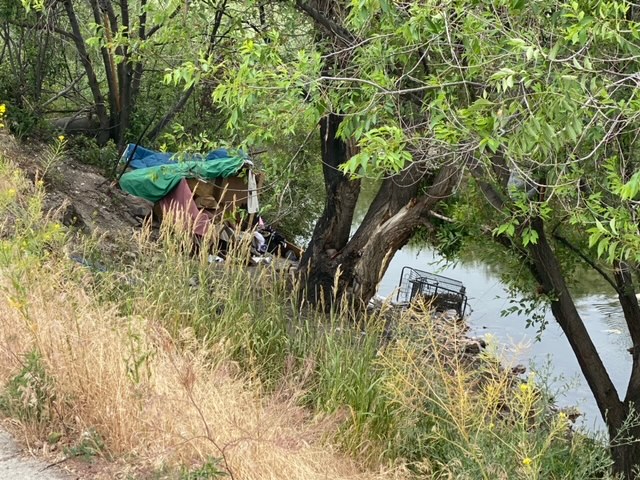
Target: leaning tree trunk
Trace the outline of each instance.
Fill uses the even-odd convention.
[[[378,286],[396,252],[406,245],[419,227],[429,227],[433,208],[442,200],[450,195],[458,180],[458,169],[454,166],[441,167],[436,175],[426,172],[421,162],[415,162],[403,172],[384,181],[379,190],[362,223],[343,251],[334,260],[340,263],[342,274],[340,285],[343,293],[357,306],[364,306],[375,294]],[[427,181],[430,185],[426,194],[420,194],[420,188]]]
[[[542,218],[533,218],[529,225],[538,233],[538,241],[524,249],[515,247],[511,239],[500,235],[492,237],[507,248],[514,248],[535,279],[539,282],[542,292],[550,296],[552,313],[565,334],[598,406],[601,415],[607,427],[611,442],[610,451],[614,462],[613,471],[629,480],[640,478],[637,470],[640,466],[640,427],[626,424],[631,412],[637,413],[637,407],[640,403],[640,322],[640,312],[628,266],[619,262],[614,268],[615,280],[607,279],[617,291],[633,344],[630,350],[633,357],[633,366],[625,398],[622,402],[592,341],[567,287],[556,253],[549,243]],[[482,165],[476,162],[470,169],[489,204],[499,211],[505,211],[506,207],[503,195],[486,179],[490,177]],[[590,263],[591,267],[602,273],[596,266]]]
[[[635,416],[626,429],[624,425],[616,425],[615,429],[618,433],[618,437],[612,437],[611,450],[616,473],[623,474],[625,478],[632,479],[638,478],[640,474],[637,470],[640,466],[640,428],[638,424],[640,400],[640,308],[633,283],[633,278],[629,265],[624,262],[615,262],[614,267],[614,275],[620,302],[632,341],[633,345],[629,350],[633,360],[632,368],[626,395],[624,399],[625,417]]]
[[[186,91],[185,90],[177,101],[165,114],[151,130],[147,137],[150,142],[154,142],[164,130],[182,110],[194,92],[196,85],[194,82]],[[215,49],[225,35],[219,36],[218,34],[222,24],[222,21],[226,12],[228,2],[226,0],[221,3],[219,9],[215,12],[214,20],[211,32],[209,36],[209,43],[207,49],[206,56],[210,56],[214,53]]]

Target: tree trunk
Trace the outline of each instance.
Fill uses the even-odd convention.
[[[624,403],[627,418],[630,414],[637,416],[639,413],[637,407],[640,403],[640,306],[635,294],[636,290],[633,284],[633,277],[629,265],[624,262],[614,262],[614,274],[620,302],[633,345],[629,350],[632,356],[633,363]],[[632,479],[638,478],[640,472],[636,471],[640,466],[640,425],[634,425],[638,420],[633,417],[628,431],[619,432],[621,426],[618,426],[618,436],[622,436],[619,443],[617,438],[612,437],[611,453],[614,460],[615,473],[624,474],[625,478]]]
[[[611,441],[611,452],[614,463],[614,473],[623,474],[629,480],[640,478],[637,471],[640,467],[640,426],[634,425],[634,421],[627,425],[630,413],[638,414],[634,407],[640,399],[640,379],[638,375],[640,368],[637,349],[633,348],[633,369],[625,401],[621,400],[608,374],[577,310],[566,285],[557,258],[546,237],[543,222],[540,218],[534,218],[530,224],[539,235],[537,243],[528,247],[531,258],[530,267],[535,278],[539,281],[544,292],[552,297],[551,308],[555,318],[565,334],[578,361],[584,376],[596,400],[600,413],[606,424]],[[638,314],[638,306],[634,295],[633,301],[630,297],[626,281],[630,278],[625,268],[619,268],[616,272],[616,281],[620,289],[619,296],[627,322]]]
[[[635,292],[631,271],[629,267],[625,262],[618,261],[614,263],[614,275],[619,301],[623,311],[626,322],[632,341],[633,347],[640,346],[640,307]]]
[[[323,213],[316,225],[310,244],[300,264],[308,301],[328,308],[345,301],[355,308],[363,308],[375,294],[378,285],[395,253],[407,243],[418,227],[427,225],[432,208],[441,200],[449,196],[458,180],[459,168],[453,165],[441,168],[436,175],[426,171],[423,162],[415,161],[402,172],[384,180],[356,233],[350,238],[353,216],[360,189],[359,181],[349,179],[338,170],[338,166],[350,157],[346,144],[334,136],[342,118],[336,115],[330,115],[321,121],[323,171],[328,195]],[[420,195],[420,188],[427,180],[431,184],[426,194]]]
[[[630,350],[633,357],[633,365],[625,399],[621,401],[577,310],[569,292],[555,252],[548,241],[542,219],[533,218],[530,225],[539,235],[538,241],[524,249],[515,245],[512,240],[502,235],[492,237],[506,247],[514,249],[539,283],[542,291],[552,297],[551,306],[553,315],[565,334],[595,399],[602,417],[607,427],[611,442],[610,450],[614,463],[613,467],[614,473],[623,475],[628,480],[639,478],[637,470],[640,465],[640,444],[635,440],[640,438],[640,426],[626,425],[630,412],[637,412],[635,406],[640,404],[640,346],[637,340],[640,311],[628,266],[619,262],[614,269],[615,282],[562,237],[556,237],[607,279],[617,292],[634,346]],[[488,203],[498,211],[503,211],[507,208],[504,198],[494,186],[485,179],[489,177],[481,164],[477,163],[470,168]]]
[[[72,0],[65,0],[64,5],[73,32],[75,45],[81,61],[86,73],[90,89],[92,93],[98,118],[100,124],[100,128],[97,140],[100,145],[105,145],[110,136],[110,128],[109,119],[104,97],[100,89],[100,85],[94,70],[83,39],[77,17],[73,8],[73,4]]]
[[[404,172],[389,178],[383,182],[362,223],[342,253],[335,259],[341,262],[344,277],[343,290],[360,306],[364,306],[374,296],[378,286],[396,252],[406,245],[419,227],[428,227],[431,211],[439,201],[449,196],[457,183],[459,171],[456,166],[442,167],[435,176],[426,174],[420,161],[414,162]],[[426,194],[419,195],[420,186],[429,181],[430,186]]]
[[[303,275],[307,300],[314,304],[323,304],[326,308],[333,304],[332,292],[337,266],[336,259],[337,253],[343,249],[348,241],[355,209],[360,190],[360,180],[351,180],[337,168],[349,158],[349,150],[347,144],[335,136],[342,119],[339,115],[331,113],[320,120],[321,150],[326,193],[325,208],[315,226],[311,241],[301,261],[300,269]]]
[[[141,81],[143,72],[143,63],[139,61],[133,66],[131,90],[131,96],[135,101],[140,90]],[[143,42],[147,39],[146,32],[147,12],[146,8],[147,0],[141,0],[140,5],[140,13],[138,19],[139,24],[138,33],[138,37],[139,41]]]
[[[164,130],[173,120],[184,107],[194,91],[195,91],[195,84],[190,86],[187,90],[182,93],[178,101],[174,105],[153,128],[147,137],[149,142],[152,143],[157,139]]]
[[[535,217],[531,222],[531,226],[538,234],[539,238],[535,244],[529,244],[528,249],[532,258],[531,268],[534,276],[540,283],[543,292],[552,298],[551,305],[552,312],[566,336],[576,356],[582,371],[594,395],[603,418],[613,415],[616,419],[615,423],[621,424],[624,418],[620,418],[623,408],[616,390],[608,374],[577,310],[567,287],[556,256],[547,239],[542,220]]]
[[[611,432],[611,428],[609,428],[611,439],[611,445],[610,450],[614,464],[613,465],[613,473],[626,480],[637,480],[640,476],[640,443],[636,439],[640,438],[640,426],[632,424],[638,422],[635,418],[628,428],[621,428],[617,429],[615,437]]]
[[[123,152],[126,142],[126,135],[129,129],[132,115],[135,105],[135,100],[132,95],[133,91],[132,83],[133,81],[133,65],[131,61],[129,49],[126,43],[118,48],[118,53],[124,59],[118,66],[118,70],[121,102],[119,116],[119,123],[117,126],[117,136],[116,140],[118,152]],[[130,30],[129,5],[127,0],[120,0],[121,24],[124,28],[123,35],[125,38],[129,38]]]

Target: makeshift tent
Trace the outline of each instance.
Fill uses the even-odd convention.
[[[158,152],[130,144],[120,160],[135,168],[120,177],[120,186],[124,191],[155,203],[154,211],[161,217],[171,212],[175,219],[181,219],[191,225],[193,232],[201,236],[215,224],[219,226],[223,212],[243,208],[250,214],[256,214],[259,209],[257,194],[262,177],[257,180],[252,168],[253,164],[243,155],[229,156],[229,152],[223,149],[216,150],[204,155],[188,155]],[[152,165],[142,168],[136,168],[142,165]]]
[[[206,154],[181,154],[158,152],[130,144],[121,157],[121,161],[133,169],[120,177],[120,186],[124,191],[155,203],[154,212],[158,218],[168,217],[185,225],[196,235],[202,237],[213,230],[214,238],[218,238],[218,253],[222,256],[226,245],[233,241],[236,234],[235,228],[247,229],[259,224],[259,228],[251,233],[253,252],[261,256],[267,251],[289,258],[300,258],[302,251],[260,220],[254,214],[245,219],[240,215],[225,216],[224,212],[234,212],[239,207],[251,214],[259,213],[258,192],[261,188],[263,176],[252,171],[253,164],[242,152],[234,156],[224,149],[215,150]]]

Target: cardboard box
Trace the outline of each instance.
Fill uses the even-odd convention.
[[[201,209],[214,210],[218,209],[218,203],[216,199],[212,196],[196,196],[194,200],[197,207]]]
[[[231,177],[227,178],[219,178],[215,180],[214,198],[217,200],[220,205],[232,204],[236,207],[240,207],[247,204],[248,194],[248,185],[246,181],[246,177]]]
[[[238,208],[247,206],[248,196],[248,183],[245,171],[242,176],[238,176],[225,178],[219,178],[215,180],[214,197],[220,206],[227,206],[227,208]],[[257,193],[259,197],[263,181],[263,174],[256,174]]]
[[[213,197],[214,195],[215,186],[213,182],[207,182],[202,180],[196,179],[187,179],[187,182],[192,192],[196,197],[200,196],[205,197]]]

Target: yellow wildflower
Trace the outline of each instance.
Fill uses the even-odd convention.
[[[529,457],[525,457],[522,461],[522,462],[525,467],[530,467],[533,462],[533,460]]]
[[[4,114],[6,111],[6,105],[4,104],[0,104],[0,115]]]
[[[529,385],[524,383],[522,384],[520,384],[519,388],[522,393],[525,393],[529,391]]]
[[[65,138],[64,135],[59,135],[58,138],[59,141],[62,142],[66,139]]]

